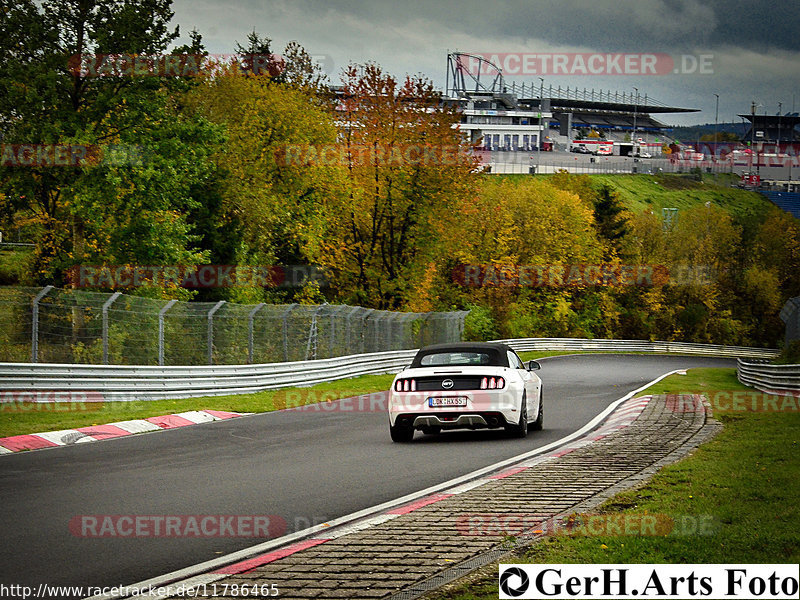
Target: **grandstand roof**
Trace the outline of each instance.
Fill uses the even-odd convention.
[[[653,104],[651,99],[649,103],[607,102],[602,102],[582,99],[564,98],[550,98],[550,104],[555,109],[565,109],[599,111],[651,113],[676,113],[699,112],[699,109],[672,107],[661,104]]]

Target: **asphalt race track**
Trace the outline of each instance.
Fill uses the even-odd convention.
[[[610,403],[669,370],[696,367],[734,367],[735,360],[697,357],[631,355],[586,355],[543,359],[541,372],[545,396],[545,429],[519,441],[495,431],[452,432],[430,437],[417,433],[413,444],[392,444],[384,411],[282,411],[105,441],[0,457],[0,529],[4,542],[0,551],[0,582],[5,584],[111,586],[135,583],[262,542],[264,538],[82,538],[69,533],[69,520],[81,515],[278,515],[286,521],[290,532],[388,501],[553,442],[582,427]]]

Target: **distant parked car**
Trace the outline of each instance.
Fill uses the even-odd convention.
[[[391,439],[396,442],[410,442],[418,429],[427,434],[439,434],[442,430],[461,429],[504,428],[517,437],[525,437],[529,429],[542,430],[543,424],[542,380],[533,372],[541,368],[538,362],[531,361],[526,365],[508,345],[496,343],[453,343],[425,347],[419,351],[408,368],[399,373],[392,383],[388,405]]]
[[[570,148],[570,152],[576,153],[587,154],[592,154],[592,152],[584,146],[573,146]]]

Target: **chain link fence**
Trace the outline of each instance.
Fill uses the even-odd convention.
[[[32,362],[128,365],[228,365],[310,360],[364,353],[418,348],[430,344],[461,340],[467,311],[417,313],[384,311],[344,305],[271,305],[267,304],[245,305],[222,302],[188,302],[158,300],[128,295],[59,289],[49,286],[44,288],[0,287],[0,362]]]

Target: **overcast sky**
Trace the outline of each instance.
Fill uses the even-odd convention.
[[[538,85],[541,74],[545,88],[551,85],[633,93],[633,89],[669,105],[701,109],[700,113],[661,116],[669,124],[713,123],[717,93],[719,97],[719,122],[731,121],[735,114],[749,112],[752,100],[759,104],[758,113],[777,114],[780,101],[783,113],[800,110],[800,0],[705,0],[590,0],[486,0],[441,1],[407,0],[175,0],[175,23],[181,26],[182,44],[194,27],[201,33],[209,53],[229,53],[253,30],[273,40],[273,51],[281,52],[288,41],[296,40],[314,56],[323,56],[332,83],[338,83],[341,69],[350,62],[374,61],[396,76],[421,73],[431,79],[437,87],[444,88],[447,50],[502,56],[546,55],[599,55],[606,62],[608,53],[658,54],[658,70],[673,62],[675,68],[669,74],[578,74],[581,67],[568,58],[574,76],[550,71],[507,76],[505,80]],[[706,73],[685,73],[700,70],[699,61],[704,61]],[[533,63],[532,69],[541,69],[541,59]]]

